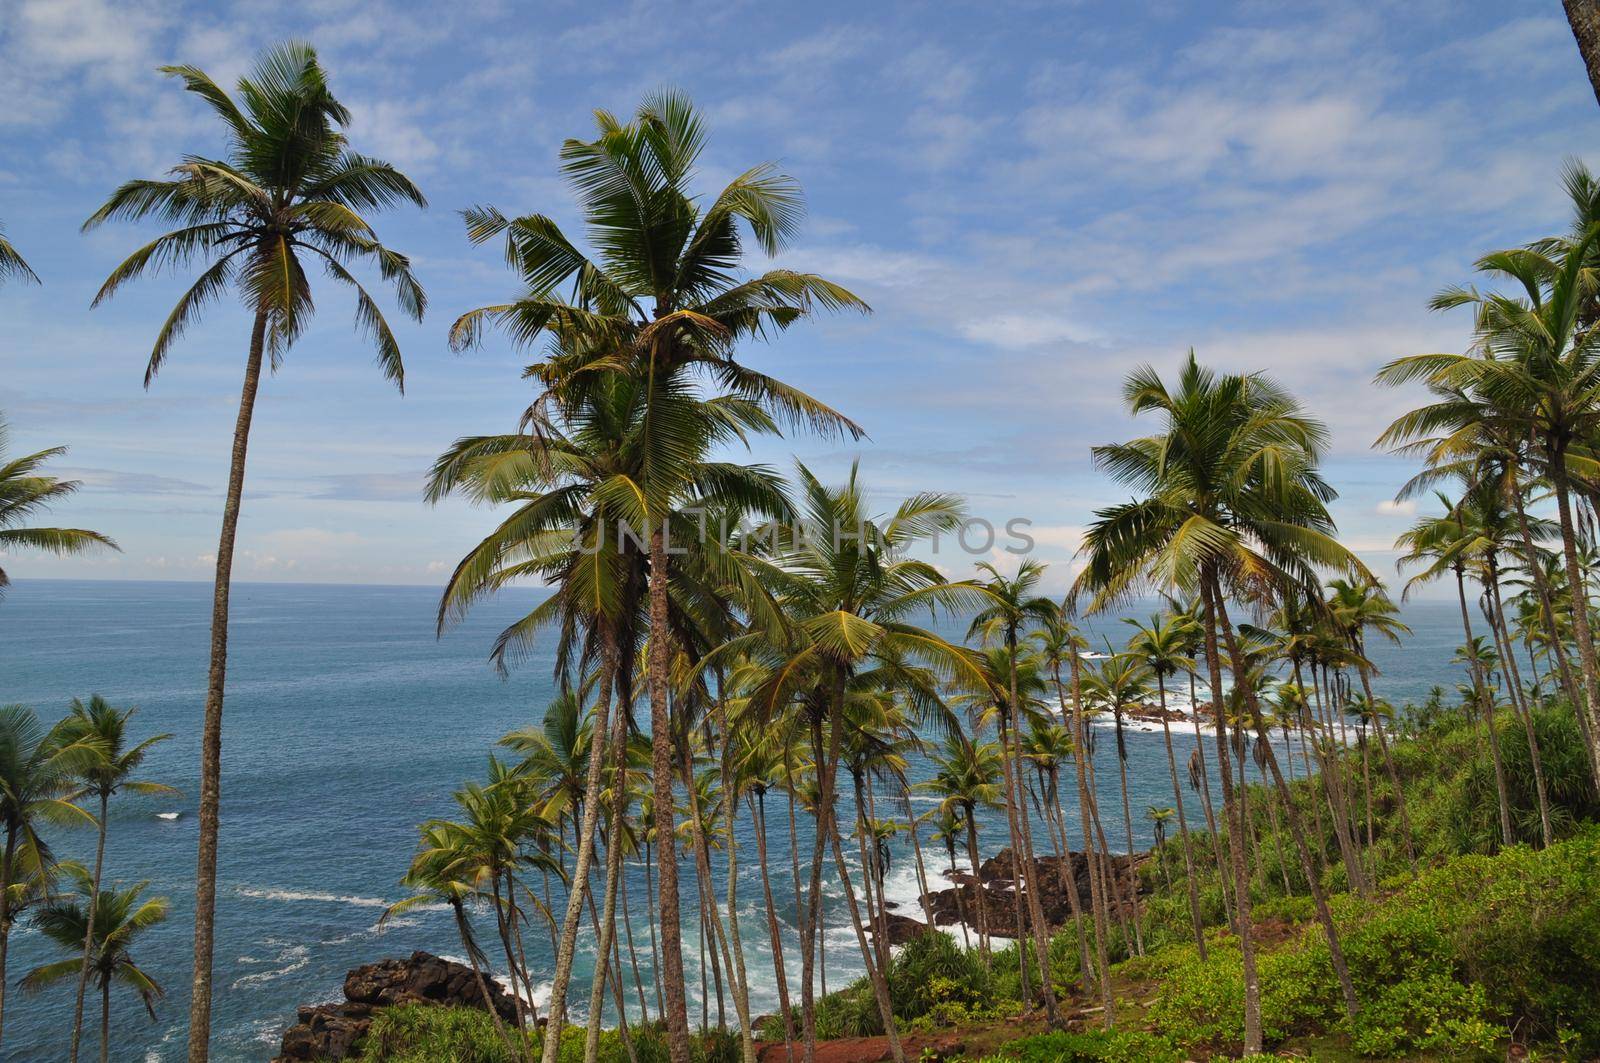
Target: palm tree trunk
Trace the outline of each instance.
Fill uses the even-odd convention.
[[[255,314],[231,453],[230,469],[216,559],[207,690],[203,720],[196,885],[194,953],[188,1043],[188,1063],[208,1063],[211,1013],[218,833],[219,828],[221,732],[226,674],[231,574],[251,424],[261,374],[267,319],[264,309]]]
[[[102,1006],[100,1048],[100,1063],[109,1063],[110,1029],[110,979],[106,978],[103,982],[101,988],[101,1002]]]
[[[1342,761],[1345,750],[1333,738],[1331,695],[1325,696],[1326,678],[1313,661],[1313,696],[1322,734],[1316,746],[1320,777],[1326,794],[1336,840],[1351,888],[1360,896],[1368,896],[1370,892],[1351,830],[1347,795],[1343,783]]]
[[[732,954],[735,1004],[741,1027],[740,1034],[745,1063],[756,1063],[753,1022],[749,1001],[749,988],[738,915],[738,847],[735,836],[738,802],[731,773],[733,758],[730,746],[731,737],[724,698],[725,682],[719,670],[717,678],[716,712],[722,752],[721,759],[722,791],[720,797],[723,812],[724,842],[727,864],[727,882],[726,905],[728,913],[729,948]]]
[[[819,954],[818,943],[821,919],[822,866],[826,854],[825,807],[830,807],[833,799],[833,769],[823,737],[821,716],[812,711],[809,722],[817,781],[812,860],[806,896],[806,909],[801,921],[803,946],[802,957],[802,1022],[804,1049],[804,1063],[815,1063],[816,1017],[814,975]],[[825,980],[822,991],[826,995]]]
[[[464,906],[459,897],[451,897],[450,904],[462,944],[483,1002],[490,1015],[492,1024],[507,1050],[508,1059],[516,1059],[518,1051],[504,1025],[482,970],[482,953],[472,934]]]
[[[656,929],[657,921],[653,914],[647,921],[651,943],[653,980],[657,1002],[658,1013],[664,1017],[665,1013],[661,973],[662,966]],[[653,882],[653,872],[654,856],[650,842],[647,839],[644,849],[644,870],[646,879],[647,905],[646,911],[652,913],[657,910],[657,897]]]
[[[1201,728],[1200,707],[1197,698],[1195,675],[1191,670],[1189,676],[1191,717],[1195,742],[1195,752],[1199,762],[1199,779],[1203,808],[1213,855],[1217,866],[1219,891],[1223,904],[1225,916],[1230,926],[1234,925],[1234,908],[1232,904],[1229,885],[1229,871],[1226,860],[1226,851],[1220,834],[1209,784],[1209,773],[1205,756],[1205,745]],[[1213,715],[1220,702],[1218,695],[1212,693]]]
[[[795,1033],[793,1013],[790,1004],[787,975],[784,961],[782,939],[769,873],[765,808],[765,788],[758,788],[751,800],[755,804],[752,811],[764,899],[767,915],[769,942],[772,952],[775,979],[780,1011],[783,1021],[786,1056],[787,1063],[793,1063]]]
[[[906,1063],[906,1057],[899,1037],[884,970],[877,962],[867,938],[862,918],[843,853],[842,841],[835,816],[827,815],[828,832],[830,836],[837,870],[854,930],[876,1001],[894,1063]],[[839,727],[835,717],[834,728]]]
[[[1025,943],[1027,936],[1021,870],[1023,855],[1017,820],[1015,793],[1012,784],[1009,716],[1005,706],[996,704],[999,711],[999,732],[1006,812],[1011,854],[1010,876],[1012,883],[1011,898],[1015,921],[1015,937],[1019,970],[1020,995],[1026,1009],[1031,1005],[1031,990]],[[976,865],[973,874],[979,874]]]
[[[1081,663],[1075,652],[1071,664],[1071,688],[1073,716],[1073,746],[1082,831],[1091,891],[1091,905],[1094,911],[1097,978],[1100,986],[1104,1027],[1111,1030],[1115,1021],[1114,1002],[1109,977],[1107,901],[1096,866],[1096,853],[1091,814],[1092,804],[1088,786],[1085,747],[1086,735],[1082,709],[1081,680]]]
[[[1132,910],[1132,919],[1135,943],[1138,955],[1144,955],[1141,914],[1139,903],[1136,864],[1135,866],[1136,851],[1133,838],[1131,808],[1128,794],[1126,746],[1120,706],[1115,713],[1115,719],[1120,791],[1124,813],[1127,848],[1127,893]]]
[[[627,735],[626,712],[619,709],[611,726],[609,754],[613,757],[612,802],[609,826],[606,835],[606,875],[595,970],[591,985],[584,1054],[585,1063],[595,1063],[598,1053],[605,984],[615,934],[618,885],[621,874],[623,842],[622,835],[627,795]],[[599,748],[591,749],[591,767],[602,755]],[[598,721],[592,734],[597,738],[601,734]],[[622,1016],[619,1002],[619,1022]],[[555,1005],[552,995],[552,1013]]]
[[[3,1035],[4,1012],[6,996],[6,965],[11,925],[10,892],[14,871],[18,829],[15,824],[8,824],[4,851],[0,858],[0,1035]]]
[[[584,904],[590,888],[589,871],[593,857],[594,841],[601,808],[601,794],[612,698],[619,661],[615,638],[607,622],[607,631],[601,635],[604,642],[599,691],[591,733],[581,821],[578,827],[577,852],[556,955],[542,1053],[543,1063],[556,1063],[567,1010],[567,996]],[[603,966],[603,957],[597,955],[597,967]]]
[[[1559,634],[1551,589],[1543,568],[1539,561],[1539,552],[1533,540],[1519,483],[1511,493],[1518,520],[1519,531],[1533,584],[1540,604],[1540,610],[1551,637],[1551,646],[1563,691],[1576,711],[1581,703],[1566,651],[1565,643]]]
[[[620,878],[621,900],[624,930],[629,954],[629,958],[640,1008],[641,1025],[649,1025],[650,1016],[640,968],[631,919],[631,908],[628,897],[627,875],[625,871]]]
[[[965,810],[964,817],[966,821],[968,854],[972,870],[971,878],[974,884],[974,893],[977,910],[977,925],[980,953],[986,966],[990,959],[990,947],[988,923],[988,902],[987,891],[982,881],[979,871],[980,863],[975,812],[975,808],[969,805]]]
[[[671,1063],[690,1063],[690,1046],[682,956],[681,918],[673,804],[672,740],[669,704],[669,680],[668,559],[664,528],[658,520],[650,539],[649,598],[650,636],[647,665],[652,738],[653,809],[656,827],[662,954],[662,965],[658,972],[665,994],[665,1013]],[[554,1058],[547,1043],[547,1063],[555,1063]]]
[[[1196,877],[1196,870],[1193,859],[1183,798],[1167,714],[1164,676],[1158,670],[1156,674],[1164,740],[1175,803],[1185,867],[1187,889],[1192,925],[1195,936],[1198,954],[1202,961],[1208,956],[1204,933]]]
[[[1563,0],[1563,6],[1571,29],[1574,35],[1592,87],[1598,101],[1600,101],[1600,3],[1595,0]]]
[[[1267,736],[1255,690],[1244,678],[1247,674],[1234,632],[1218,589],[1214,582],[1210,588],[1216,615],[1227,644],[1229,656],[1237,682],[1244,694],[1249,715],[1261,745],[1263,759],[1274,786],[1282,801],[1312,898],[1329,947],[1331,964],[1340,983],[1347,1016],[1353,1021],[1360,1009],[1341,944],[1325,894],[1315,874],[1310,848],[1306,841],[1302,824],[1287,785],[1280,771],[1275,752]],[[1245,1052],[1259,1051],[1259,1041],[1254,1049],[1247,1047]],[[1213,635],[1211,642],[1213,649],[1216,643]],[[1247,917],[1241,924],[1249,926]]]
[[[1594,779],[1600,786],[1600,687],[1589,615],[1589,597],[1586,583],[1578,562],[1575,530],[1571,510],[1569,479],[1565,463],[1565,447],[1551,447],[1548,465],[1549,475],[1557,497],[1559,522],[1563,544],[1563,553],[1572,603],[1571,609],[1583,679],[1583,698],[1574,706],[1575,712],[1583,713],[1588,722],[1590,763]],[[1587,28],[1595,26],[1590,3],[1582,3]],[[1581,0],[1565,0],[1570,5]]]
[[[1493,555],[1488,558],[1489,595],[1493,616],[1492,625],[1504,647],[1503,652],[1511,670],[1511,681],[1515,686],[1517,697],[1515,704],[1527,739],[1541,825],[1542,846],[1548,848],[1554,841],[1546,786],[1539,746],[1532,717],[1532,711],[1523,694],[1511,633],[1506,624],[1503,602],[1499,585],[1499,574]]]
[[[1370,679],[1371,668],[1365,663],[1365,647],[1358,638],[1355,647],[1359,659],[1358,670],[1368,704],[1373,709],[1373,726],[1380,753],[1380,758],[1395,794],[1396,808],[1402,832],[1402,840],[1414,875],[1417,870],[1417,861],[1413,834],[1403,789],[1389,749],[1381,715],[1377,710],[1378,704],[1374,696]]]
[[[1237,827],[1230,821],[1228,844],[1234,878],[1237,919],[1236,932],[1240,939],[1243,968],[1245,1023],[1243,1052],[1247,1055],[1261,1053],[1263,1045],[1261,995],[1251,914],[1250,886],[1244,851],[1248,823],[1245,793],[1235,793],[1230,770],[1227,731],[1227,714],[1222,703],[1221,663],[1217,636],[1218,632],[1220,593],[1215,573],[1208,570],[1203,577],[1203,591],[1205,598],[1205,647],[1214,708],[1219,776],[1223,789],[1223,809],[1226,817],[1230,806],[1235,808]],[[1236,670],[1235,677],[1242,683],[1245,672]]]
[[[1012,748],[1006,759],[1014,798],[1013,815],[1019,826],[1022,851],[1019,855],[1027,897],[1047,1022],[1052,1029],[1063,1028],[1059,1017],[1051,968],[1049,942],[1049,927],[1044,917],[1029,816],[1020,766],[1021,720],[1017,674],[1018,660],[1016,636],[1013,632],[1008,641],[1010,663],[1009,676],[1010,695],[1007,710],[1011,718],[1010,728]],[[1018,940],[1019,955],[1024,952],[1023,943]]]
[[[72,1037],[69,1054],[69,1063],[77,1063],[83,1025],[85,998],[90,972],[94,925],[96,920],[106,840],[109,794],[102,790],[99,796],[100,811],[95,861],[88,907],[82,959],[76,990]]]

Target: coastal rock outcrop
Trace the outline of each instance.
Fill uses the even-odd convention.
[[[470,967],[417,950],[407,959],[386,959],[348,971],[343,987],[345,1003],[301,1006],[296,1024],[285,1031],[276,1063],[294,1063],[309,1060],[338,1060],[353,1056],[368,1031],[375,1011],[384,1007],[407,1004],[434,1004],[485,1009],[492,1007],[506,1020],[515,1022],[516,1008],[511,994],[492,981],[488,983],[491,999],[487,1002]]]
[[[955,884],[949,888],[930,892],[925,898],[936,925],[947,926],[964,921],[974,928],[978,922],[978,904],[984,903],[990,934],[1007,939],[1015,935],[1015,915],[1012,897],[1013,852],[1007,848],[981,863],[977,878],[966,872],[942,873]],[[1080,908],[1090,911],[1091,899],[1086,856],[1079,852],[1070,852],[1063,857],[1037,855],[1034,864],[1045,921],[1056,927],[1065,924],[1071,917],[1072,907],[1067,888],[1068,880],[1076,883]],[[1109,856],[1111,874],[1120,882],[1137,881],[1135,871],[1148,854]],[[896,928],[896,944],[910,936],[904,928]]]

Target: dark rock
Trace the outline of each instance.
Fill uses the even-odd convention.
[[[517,1008],[511,995],[496,983],[487,980],[491,1001],[487,1003],[471,968],[417,950],[408,960],[387,959],[351,970],[344,981],[345,1003],[301,1006],[297,1013],[298,1023],[285,1031],[277,1063],[314,1060],[340,1060],[354,1055],[369,1028],[374,1012],[381,1007],[418,1003],[486,1009],[490,1003],[505,1020],[515,1022]]]
[[[978,905],[983,904],[991,936],[1009,938],[1015,935],[1016,924],[1013,897],[1013,855],[1008,847],[982,863],[976,877],[968,872],[944,872],[944,876],[955,884],[951,888],[930,892],[925,898],[938,926],[949,926],[964,920],[973,929],[978,925]],[[1062,926],[1071,919],[1072,907],[1067,885],[1069,879],[1076,883],[1080,908],[1087,912],[1092,906],[1086,859],[1083,853],[1071,852],[1064,857],[1040,856],[1035,858],[1034,865],[1045,921],[1054,926]],[[1111,872],[1120,882],[1137,881],[1136,870],[1147,854],[1126,855],[1114,854],[1110,858]]]

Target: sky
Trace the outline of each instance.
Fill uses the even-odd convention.
[[[445,334],[455,316],[518,291],[496,248],[469,245],[457,211],[476,204],[553,216],[576,238],[582,230],[557,165],[563,139],[592,136],[595,108],[627,116],[651,90],[681,88],[703,109],[712,136],[697,184],[708,198],[747,166],[772,160],[805,187],[809,218],[780,264],[820,273],[861,294],[874,313],[818,319],[741,356],[846,412],[870,433],[859,445],[801,435],[756,443],[749,457],[788,471],[796,458],[834,481],[857,459],[882,508],[917,490],[955,491],[994,526],[1025,519],[1053,588],[1065,585],[1082,526],[1127,494],[1092,466],[1089,447],[1148,432],[1121,407],[1120,380],[1141,363],[1174,374],[1189,348],[1218,369],[1271,372],[1333,430],[1326,466],[1342,536],[1382,575],[1393,577],[1392,541],[1418,511],[1391,499],[1413,468],[1370,444],[1415,395],[1373,387],[1374,370],[1399,355],[1464,347],[1467,321],[1426,309],[1435,290],[1467,279],[1479,254],[1562,230],[1567,220],[1558,174],[1566,157],[1592,158],[1600,116],[1558,3],[1487,3],[875,3],[435,3],[263,0],[195,4],[99,0],[0,0],[0,223],[44,283],[0,287],[0,412],[11,424],[13,454],[66,444],[50,469],[83,485],[49,522],[97,529],[118,539],[122,552],[61,559],[25,554],[3,560],[12,577],[209,579],[249,324],[237,301],[219,301],[179,344],[148,391],[141,378],[155,333],[187,281],[182,275],[135,283],[92,312],[88,305],[107,272],[158,229],[117,223],[80,236],[79,225],[121,180],[159,176],[185,154],[216,155],[223,145],[218,120],[156,67],[190,62],[230,86],[262,48],[291,37],[312,42],[351,113],[351,145],[404,168],[431,202],[373,218],[384,243],[410,254],[431,301],[423,324],[406,323],[384,295],[408,368],[404,397],[377,372],[346,293],[321,288],[316,319],[260,393],[234,576],[242,580],[437,584],[494,522],[494,512],[420,498],[425,468],[457,436],[512,430],[532,396],[519,371],[535,355],[491,334],[478,351],[451,353]],[[946,550],[938,562],[966,576],[974,556]]]

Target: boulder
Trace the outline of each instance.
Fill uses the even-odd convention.
[[[295,1063],[313,1060],[340,1060],[354,1056],[369,1028],[376,1009],[405,1004],[431,1004],[486,1009],[491,1005],[506,1021],[515,1022],[516,1008],[512,995],[494,982],[487,982],[492,999],[487,1003],[471,968],[418,950],[408,959],[387,959],[350,970],[343,983],[345,1002],[299,1007],[296,1024],[285,1031],[276,1063]]]

